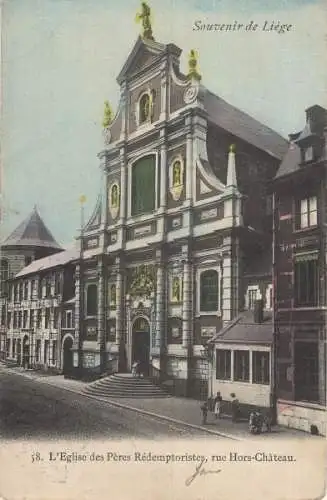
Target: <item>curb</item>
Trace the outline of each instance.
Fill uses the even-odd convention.
[[[190,428],[195,430],[199,430],[206,433],[217,436],[236,441],[245,441],[244,439],[225,433],[213,430],[199,425],[193,424],[170,417],[142,409],[130,406],[126,404],[119,403],[111,399],[89,395],[77,389],[70,388],[48,382],[40,377],[41,378],[36,380],[41,383],[67,391],[94,400],[106,403],[112,406],[124,409],[165,421],[175,424]],[[37,377],[29,376],[28,374],[17,372],[10,368],[6,368],[6,371],[9,371],[15,374],[35,381]]]

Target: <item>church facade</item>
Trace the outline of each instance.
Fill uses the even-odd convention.
[[[188,72],[184,75],[180,69],[181,50],[173,44],[164,45],[155,41],[152,36],[139,37],[117,79],[120,90],[120,103],[114,117],[107,102],[104,124],[104,148],[98,155],[103,176],[102,190],[93,214],[83,229],[81,240],[81,261],[76,267],[75,334],[73,349],[73,366],[78,373],[91,371],[130,370],[134,361],[140,361],[149,374],[171,379],[176,394],[206,397],[208,390],[208,353],[207,341],[244,308],[247,293],[246,270],[271,247],[271,232],[267,226],[268,208],[267,186],[275,174],[287,147],[286,141],[276,133],[206,89],[198,72],[196,52],[190,51]]]

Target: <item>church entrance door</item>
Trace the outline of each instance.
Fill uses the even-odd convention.
[[[132,333],[132,364],[136,361],[140,362],[141,370],[144,375],[148,375],[149,371],[150,351],[150,325],[148,320],[144,317],[139,317],[133,322]]]

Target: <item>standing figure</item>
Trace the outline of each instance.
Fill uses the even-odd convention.
[[[222,398],[222,397],[220,393],[221,392],[217,392],[216,396],[214,399],[214,410],[215,418],[217,419],[221,417]]]
[[[240,410],[239,409],[239,401],[234,393],[231,394],[232,402],[231,400],[232,410],[232,420],[233,422],[237,422],[239,417]]]
[[[202,416],[202,425],[205,425],[207,422],[208,406],[208,404],[206,400],[201,406]]]

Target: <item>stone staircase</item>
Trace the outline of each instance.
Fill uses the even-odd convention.
[[[112,398],[140,398],[144,399],[159,398],[166,398],[170,395],[161,388],[153,383],[149,378],[141,378],[135,377],[130,374],[121,373],[117,373],[101,379],[89,384],[83,391],[85,393],[91,395]]]

